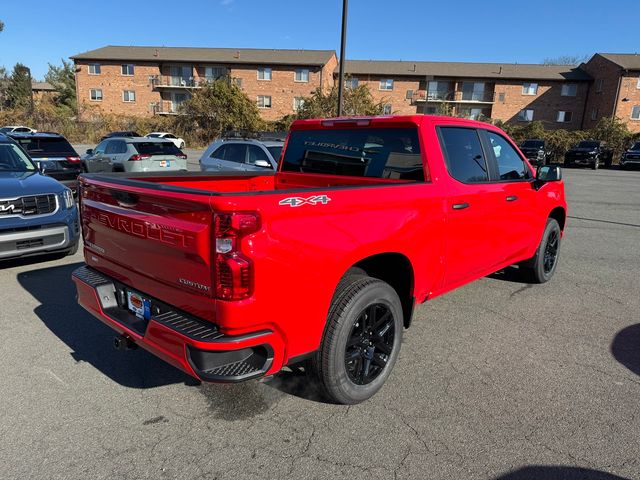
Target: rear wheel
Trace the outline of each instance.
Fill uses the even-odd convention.
[[[549,217],[541,241],[534,257],[519,267],[525,275],[525,279],[533,283],[544,283],[550,280],[554,275],[558,262],[561,239],[561,231],[557,220]]]
[[[338,286],[332,302],[320,348],[312,360],[312,367],[322,390],[331,401],[344,404],[356,404],[368,399],[380,389],[390,374],[399,353],[403,330],[403,317],[400,299],[394,289],[384,282],[358,273],[345,276]]]
[[[596,156],[593,163],[592,168],[593,170],[597,170],[599,166],[599,158],[600,157]]]

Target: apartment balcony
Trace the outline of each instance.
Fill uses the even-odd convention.
[[[476,104],[493,104],[495,95],[493,91],[474,92],[454,91],[446,92],[440,91],[430,92],[426,90],[418,90],[413,93],[412,99],[414,103],[444,102]]]
[[[155,89],[194,89],[201,88],[206,83],[206,79],[200,78],[178,76],[158,75],[150,78],[152,87]]]
[[[163,100],[163,101],[156,102],[150,105],[151,112],[155,115],[180,115],[181,113],[179,108],[181,103],[171,101],[167,101]]]

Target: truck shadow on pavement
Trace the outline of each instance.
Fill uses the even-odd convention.
[[[536,465],[532,466],[526,466],[508,473],[496,478],[495,480],[631,480],[626,478],[611,474],[602,471],[576,467],[556,466],[541,466]]]
[[[640,376],[640,323],[626,327],[618,332],[614,338],[611,345],[611,352],[616,360],[638,376]]]
[[[76,303],[76,288],[71,279],[71,272],[83,264],[79,262],[71,264],[33,270],[17,274],[19,284],[34,297],[40,304],[34,311],[47,328],[69,347],[76,362],[87,362],[114,381],[124,386],[132,388],[151,388],[175,383],[198,384],[196,380],[142,349],[120,352],[113,349],[112,342],[115,332],[88,313]]]

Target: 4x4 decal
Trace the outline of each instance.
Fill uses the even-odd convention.
[[[315,205],[322,204],[326,205],[331,200],[328,196],[324,195],[319,195],[306,198],[298,197],[289,197],[284,199],[279,202],[279,205],[288,205],[292,207],[297,207],[305,205]]]

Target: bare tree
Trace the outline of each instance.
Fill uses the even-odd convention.
[[[585,62],[589,59],[589,55],[584,54],[582,55],[562,55],[555,57],[548,57],[544,59],[542,63],[545,65],[569,65],[576,66],[581,63]]]

